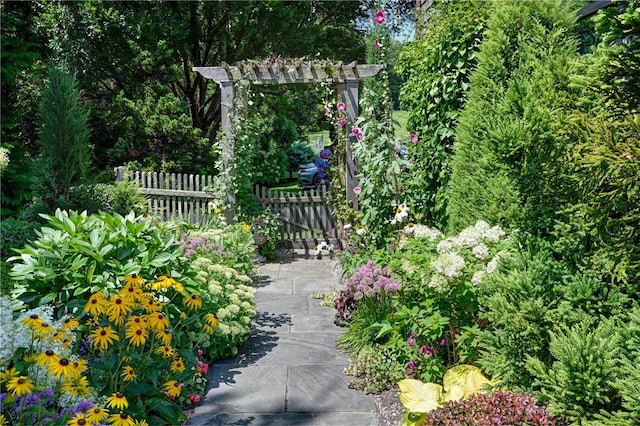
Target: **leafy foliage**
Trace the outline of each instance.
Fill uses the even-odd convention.
[[[433,3],[426,13],[419,40],[407,45],[402,51],[395,67],[397,72],[406,80],[402,87],[400,96],[402,103],[410,112],[407,127],[419,136],[419,142],[411,146],[412,169],[407,185],[407,203],[412,206],[417,221],[442,228],[446,225],[446,187],[450,176],[449,161],[453,151],[453,136],[460,112],[466,102],[470,76],[476,66],[476,57],[483,35],[488,7],[485,1],[461,1],[440,0]]]

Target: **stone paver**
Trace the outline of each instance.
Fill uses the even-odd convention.
[[[344,330],[334,325],[334,310],[320,305],[320,300],[312,298],[311,293],[332,291],[338,287],[338,278],[331,261],[326,258],[320,260],[300,256],[278,263],[269,263],[259,266],[256,300],[258,310],[249,339],[237,357],[215,363],[210,370],[209,391],[196,409],[188,425],[195,426],[232,425],[333,426],[378,426],[379,422],[372,396],[348,388],[349,378],[343,373],[348,361],[335,347],[336,340]]]

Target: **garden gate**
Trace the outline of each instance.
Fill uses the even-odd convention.
[[[270,189],[254,184],[253,192],[261,206],[267,207],[278,214],[280,219],[280,225],[281,245],[287,248],[300,249],[311,249],[317,246],[319,242],[325,241],[335,246],[339,246],[336,224],[329,205],[326,201],[327,194],[326,188],[305,190],[304,192],[285,192]]]

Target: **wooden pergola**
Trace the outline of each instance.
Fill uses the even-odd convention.
[[[215,81],[221,89],[221,121],[224,134],[222,152],[224,168],[227,168],[229,162],[234,156],[232,119],[236,105],[242,107],[243,99],[235,99],[236,84],[254,84],[258,85],[275,84],[318,83],[328,83],[337,86],[338,96],[345,102],[348,121],[345,131],[350,134],[352,125],[355,121],[359,113],[359,83],[362,78],[370,77],[375,75],[385,67],[380,64],[364,64],[360,65],[355,62],[344,64],[340,62],[333,63],[309,61],[276,60],[250,64],[250,65],[239,64],[235,66],[231,66],[223,62],[219,67],[193,67],[193,71],[197,72],[205,78]],[[348,140],[346,151],[346,196],[357,209],[357,199],[352,189],[357,185],[357,166],[351,150],[351,144]]]

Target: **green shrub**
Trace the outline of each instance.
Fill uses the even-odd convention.
[[[349,383],[350,388],[358,390],[362,390],[368,393],[377,393],[386,390],[393,386],[405,376],[405,369],[402,363],[389,354],[387,349],[381,345],[371,345],[363,348],[359,351],[349,357],[349,365],[345,370],[345,374],[354,377]]]
[[[419,141],[409,147],[413,165],[410,171],[411,177],[407,183],[407,202],[412,208],[417,221],[430,224],[442,229],[446,224],[446,187],[449,180],[450,170],[448,166],[453,150],[453,136],[460,112],[465,104],[470,75],[476,66],[476,57],[483,35],[488,9],[485,1],[461,1],[440,0],[433,3],[426,13],[421,33],[416,41],[404,47],[395,66],[396,70],[406,81],[402,87],[400,95],[402,103],[409,112],[407,127],[418,136]]]
[[[579,424],[584,420],[593,420],[593,414],[601,411],[612,412],[619,410],[621,405],[620,396],[616,393],[613,385],[619,378],[620,371],[618,363],[621,335],[613,321],[605,320],[598,322],[591,320],[585,320],[570,328],[560,326],[557,332],[550,332],[549,350],[553,360],[550,367],[539,359],[527,358],[527,368],[534,378],[533,388],[538,389],[542,400],[549,401],[549,409],[552,414],[566,416],[569,421]]]
[[[557,130],[562,120],[560,108],[563,104],[576,50],[576,43],[572,35],[576,14],[571,3],[558,0],[530,1],[511,0],[493,2],[485,38],[478,54],[478,67],[471,77],[469,99],[462,113],[456,130],[448,206],[449,228],[456,231],[480,218],[510,229],[516,228],[535,234],[548,234],[553,227],[555,212],[562,202],[563,174],[559,173],[564,165],[564,156],[570,145]]]

